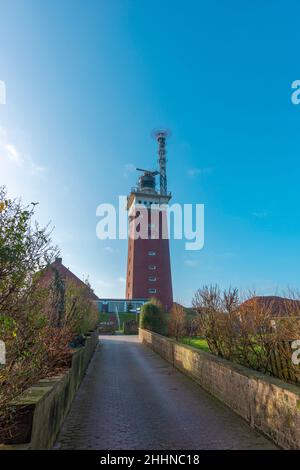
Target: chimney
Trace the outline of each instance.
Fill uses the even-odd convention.
[[[62,264],[62,258],[60,257],[56,257],[55,259],[55,263],[58,264]]]

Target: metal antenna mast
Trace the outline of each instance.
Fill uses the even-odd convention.
[[[166,140],[172,133],[168,130],[154,130],[152,135],[158,143],[158,160],[160,171],[160,195],[167,195],[167,182],[166,165],[167,161],[166,156]]]

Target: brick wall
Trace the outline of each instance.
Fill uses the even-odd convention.
[[[139,298],[149,298],[154,297],[160,300],[165,310],[169,311],[173,303],[172,281],[171,274],[169,240],[168,238],[163,238],[161,232],[156,233],[156,238],[151,238],[148,229],[148,222],[151,222],[150,215],[150,210],[144,209],[146,213],[143,221],[147,222],[146,229],[142,223],[141,230],[150,236],[147,239],[140,238],[134,239],[135,227],[136,220],[134,218],[130,224],[130,235],[128,239],[128,253],[127,266],[126,289],[126,299]],[[165,213],[159,211],[160,217],[163,217],[167,226]],[[151,271],[148,265],[153,265],[157,268]],[[156,293],[149,293],[150,288],[156,289]],[[149,281],[149,277],[155,277],[156,281]],[[148,255],[150,251],[155,252],[155,256]],[[143,208],[138,210],[143,213]]]

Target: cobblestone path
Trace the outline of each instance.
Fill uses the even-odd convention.
[[[176,370],[156,354],[139,343],[136,336],[116,336],[100,336],[100,345],[93,358],[56,443],[56,449],[205,449],[273,449],[277,447],[251,428],[239,417],[223,404],[200,388],[196,383]]]

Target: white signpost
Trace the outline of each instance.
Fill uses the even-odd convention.
[[[4,341],[0,340],[0,366],[6,364],[6,349]]]

